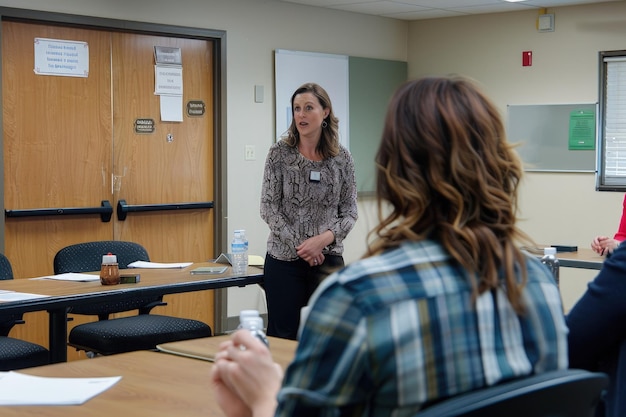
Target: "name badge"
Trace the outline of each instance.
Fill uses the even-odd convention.
[[[310,174],[310,181],[315,182],[319,182],[321,178],[321,172],[319,171],[311,171]]]

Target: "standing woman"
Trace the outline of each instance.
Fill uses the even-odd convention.
[[[334,116],[330,99],[326,91],[317,84],[307,83],[298,88],[291,97],[292,121],[285,135],[270,148],[265,164],[260,213],[270,229],[264,269],[266,294],[268,309],[268,335],[296,340],[300,319],[300,311],[324,277],[334,270],[344,266],[343,253],[343,241],[355,224],[357,217],[357,194],[353,160],[348,150],[339,143],[338,132],[338,119]]]

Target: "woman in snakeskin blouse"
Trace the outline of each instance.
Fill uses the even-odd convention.
[[[343,266],[343,241],[355,224],[357,217],[357,192],[353,159],[348,150],[339,143],[338,130],[338,119],[334,116],[330,99],[326,91],[318,84],[308,83],[298,88],[291,97],[292,122],[284,136],[269,149],[265,165],[260,212],[263,219],[270,227],[265,264],[265,287],[268,309],[268,335],[296,340],[300,319],[300,311],[323,278],[332,271]]]

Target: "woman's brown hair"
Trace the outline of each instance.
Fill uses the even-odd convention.
[[[381,142],[376,158],[378,211],[380,223],[369,235],[376,238],[369,246],[367,255],[373,255],[397,246],[404,241],[431,239],[439,242],[458,264],[468,271],[475,296],[500,285],[499,276],[504,275],[509,299],[517,311],[521,312],[520,293],[526,279],[525,257],[518,245],[520,241],[530,242],[529,238],[516,227],[517,190],[523,171],[521,163],[511,144],[507,142],[503,123],[495,106],[470,80],[460,77],[430,77],[408,82],[398,89],[389,105]],[[392,209],[383,217],[383,202],[388,202]]]

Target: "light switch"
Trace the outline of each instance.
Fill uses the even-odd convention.
[[[264,87],[261,85],[255,85],[254,88],[254,97],[255,103],[263,103],[264,99]]]
[[[254,160],[256,159],[255,150],[255,146],[253,145],[245,145],[245,155],[244,159],[248,161]]]

